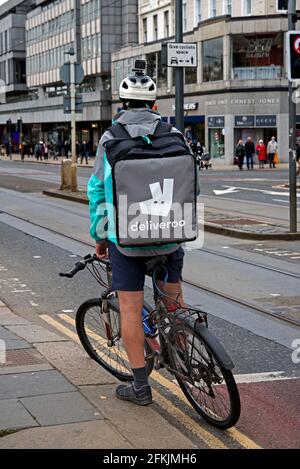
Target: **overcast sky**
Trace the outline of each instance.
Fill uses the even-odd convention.
[[[10,0],[0,0],[0,5],[1,5],[7,2],[8,1]]]

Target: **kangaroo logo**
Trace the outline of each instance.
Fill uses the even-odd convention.
[[[165,217],[169,215],[173,202],[173,197],[174,179],[164,179],[163,186],[163,191],[159,182],[154,183],[149,185],[152,197],[152,198],[148,200],[140,202],[140,208],[143,215],[163,216]]]

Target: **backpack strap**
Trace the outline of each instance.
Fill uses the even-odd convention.
[[[130,134],[129,133],[124,125],[118,122],[117,123],[111,126],[108,130],[113,136],[114,138],[119,139],[126,139],[131,138]]]
[[[173,125],[162,121],[163,120],[159,120],[154,133],[155,136],[159,136],[165,134],[170,133],[173,127]]]

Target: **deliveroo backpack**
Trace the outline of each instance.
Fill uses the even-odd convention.
[[[118,242],[121,247],[155,246],[190,241],[197,239],[197,212],[196,208],[197,188],[197,170],[195,157],[191,153],[181,133],[171,132],[173,126],[160,121],[153,135],[132,138],[122,124],[118,123],[112,126],[108,131],[115,137],[104,144],[108,161],[112,168],[113,191],[114,199],[116,232]]]

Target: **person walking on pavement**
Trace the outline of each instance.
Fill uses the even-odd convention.
[[[49,149],[48,144],[46,141],[43,146],[44,150],[44,160],[47,161],[48,159]]]
[[[269,142],[268,145],[267,149],[269,165],[270,168],[276,168],[275,161],[274,162],[275,156],[278,152],[278,144],[274,136],[273,136]]]
[[[245,155],[245,147],[241,138],[238,142],[237,147],[236,145],[235,156],[237,157],[238,161],[238,166],[240,170],[243,170],[244,159]]]
[[[260,140],[256,148],[256,154],[258,155],[259,167],[260,169],[264,169],[264,165],[267,158],[267,150],[263,140]]]
[[[19,147],[21,156],[21,161],[24,161],[25,157],[26,150],[26,146],[25,142],[21,142]]]
[[[86,164],[88,164],[88,158],[89,154],[88,149],[88,143],[84,140],[81,146],[81,152],[80,150],[81,155],[81,159],[80,163],[82,164],[84,159],[86,160]]]
[[[34,148],[34,154],[37,160],[38,162],[40,158],[42,162],[42,146],[43,142],[41,141],[39,142],[37,142]]]
[[[252,169],[253,171],[254,167],[254,160],[255,148],[254,143],[251,137],[248,137],[247,141],[245,145],[245,150],[247,165],[248,170]]]

